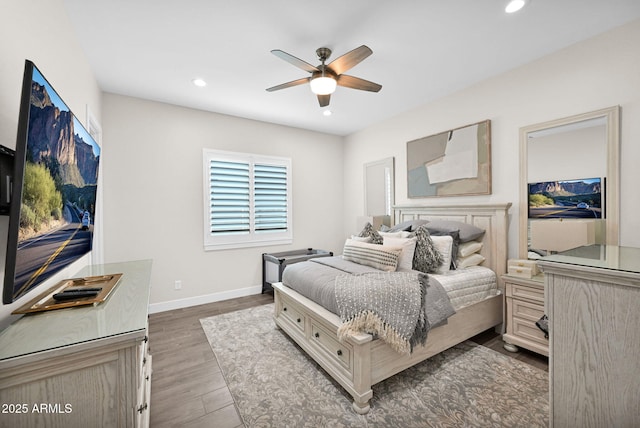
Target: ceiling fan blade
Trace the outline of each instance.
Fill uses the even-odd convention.
[[[352,68],[359,63],[372,54],[372,50],[365,45],[363,45],[341,56],[330,63],[328,67],[338,75],[342,74]]]
[[[330,101],[330,94],[326,94],[328,95],[317,95],[320,107],[325,107],[329,105]]]
[[[287,88],[304,84],[308,83],[310,79],[310,77],[306,77],[278,85],[265,89],[269,92],[271,92]]]
[[[376,83],[369,81],[356,77],[348,75],[339,75],[337,79],[337,84],[344,87],[361,90],[373,92],[377,92],[381,90],[382,86]]]
[[[308,72],[312,73],[320,70],[316,67],[304,61],[281,50],[272,50],[271,53],[280,58],[301,69]]]

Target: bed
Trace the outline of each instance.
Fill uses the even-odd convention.
[[[485,259],[482,265],[495,272],[499,292],[478,302],[462,307],[442,325],[429,330],[426,344],[415,347],[410,354],[399,354],[382,340],[365,333],[354,334],[342,341],[338,340],[338,330],[342,324],[340,317],[317,303],[281,283],[273,283],[275,307],[274,322],[353,397],[353,410],[360,414],[366,414],[370,409],[369,401],[373,395],[372,386],[428,358],[493,327],[500,331],[503,322],[504,292],[501,275],[506,273],[507,259],[507,236],[509,203],[485,205],[451,205],[431,207],[413,206],[394,206],[394,219],[396,224],[412,219],[439,220],[451,220],[472,224],[485,230],[480,253]]]

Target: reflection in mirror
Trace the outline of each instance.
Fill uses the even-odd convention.
[[[391,208],[394,202],[394,158],[390,157],[379,161],[368,163],[364,165],[364,187],[365,215],[370,216],[391,215]]]
[[[618,107],[607,109],[528,127],[521,129],[520,258],[538,258],[543,255],[591,244],[618,243],[618,198],[619,156]]]

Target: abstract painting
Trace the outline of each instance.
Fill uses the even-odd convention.
[[[407,142],[407,160],[408,198],[414,198],[491,194],[491,144],[490,119],[480,122]]]

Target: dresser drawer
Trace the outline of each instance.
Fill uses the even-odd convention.
[[[289,302],[285,300],[283,301],[282,316],[289,321],[294,325],[304,332],[306,319],[304,315],[299,311],[298,311],[296,307]]]
[[[313,321],[312,320],[311,325],[312,342],[329,355],[342,367],[350,371],[351,367],[351,347],[346,343],[341,343],[334,339],[330,333],[325,328]]]
[[[526,301],[516,299],[512,299],[511,303],[511,307],[513,312],[511,316],[520,318],[534,322],[538,321],[544,314],[544,309],[543,305]]]
[[[509,286],[507,290],[507,297],[512,297],[515,299],[525,299],[531,301],[541,303],[539,304],[544,305],[544,287],[539,287],[541,288],[527,286],[514,283],[509,283]]]
[[[513,334],[520,337],[540,344],[548,347],[548,339],[545,337],[543,332],[535,325],[535,321],[526,320],[514,317],[512,318],[513,326]]]

